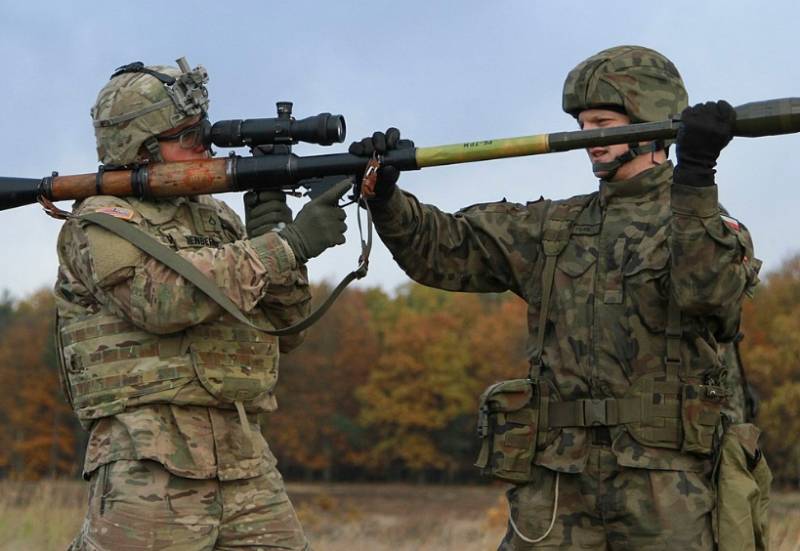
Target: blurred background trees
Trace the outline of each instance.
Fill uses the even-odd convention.
[[[278,411],[263,418],[264,430],[286,477],[307,480],[402,480],[436,482],[474,481],[481,479],[472,465],[477,451],[475,424],[478,397],[485,387],[500,379],[522,377],[526,375],[526,305],[514,295],[477,295],[440,292],[410,283],[391,295],[377,288],[347,290],[328,314],[309,331],[304,345],[281,358]],[[58,376],[52,334],[54,307],[49,291],[44,290],[18,301],[0,294],[0,452],[0,477],[35,478],[77,475],[85,436],[64,400]],[[800,486],[800,302],[800,259],[798,255],[764,278],[753,299],[744,306],[742,354],[748,378],[761,397],[758,423],[764,431],[763,443],[778,484]],[[330,289],[325,284],[316,288],[313,296],[324,299]]]
[[[743,315],[742,331],[745,337],[741,344],[742,359],[749,382],[755,387],[760,398],[760,409],[757,422],[764,432],[762,439],[770,466],[777,481],[800,488],[800,254],[784,262],[780,269],[767,275],[758,287],[753,300],[745,301]]]

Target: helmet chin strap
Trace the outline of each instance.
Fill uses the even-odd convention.
[[[163,158],[161,154],[160,147],[157,138],[152,136],[143,143],[149,154],[148,157],[150,162],[163,162]]]
[[[604,172],[608,173],[602,179],[607,180],[611,180],[622,165],[631,161],[642,154],[654,152],[665,148],[664,141],[657,140],[641,145],[637,143],[628,144],[628,150],[611,161],[607,162],[596,162],[592,163],[592,167],[593,173]]]

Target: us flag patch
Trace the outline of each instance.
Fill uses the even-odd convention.
[[[739,232],[741,228],[739,222],[735,219],[725,215],[721,214],[721,218],[725,225],[730,229],[735,232]]]
[[[134,214],[132,210],[124,208],[118,207],[105,207],[103,208],[98,208],[95,212],[103,213],[111,216],[125,220],[130,220]]]

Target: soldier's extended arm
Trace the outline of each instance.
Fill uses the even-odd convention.
[[[221,314],[221,308],[181,276],[121,238],[93,225],[84,226],[76,220],[66,222],[59,240],[59,254],[63,268],[70,276],[79,280],[98,300],[144,329],[154,333],[169,333],[215,318]],[[285,244],[278,235],[270,234],[259,239],[255,246],[245,239],[217,247],[204,247],[178,250],[178,254],[188,260],[205,275],[216,283],[241,310],[250,311],[264,296],[270,284],[291,285],[297,277]],[[107,205],[96,204],[98,200],[87,200],[78,213],[87,209],[93,210]]]
[[[672,290],[682,311],[697,315],[711,315],[720,318],[725,333],[735,329],[743,294],[756,282],[760,262],[753,257],[753,248],[749,233],[736,220],[723,215],[719,210],[718,189],[714,182],[714,168],[718,154],[732,138],[735,113],[726,102],[718,102],[687,108],[682,115],[683,124],[678,135],[678,164],[675,170],[672,197],[673,210],[671,240],[672,266],[671,274]]]
[[[499,292],[510,290],[521,296],[526,296],[525,285],[536,265],[539,236],[518,230],[524,223],[528,228],[540,228],[546,202],[526,206],[503,202],[477,205],[453,214],[444,213],[430,205],[421,204],[415,197],[397,189],[385,203],[374,208],[373,215],[376,229],[398,263],[411,278],[425,285],[453,291],[482,292]]]
[[[742,298],[746,290],[755,283],[760,263],[753,255],[753,247],[749,233],[738,221],[722,214],[719,209],[716,186],[698,188],[675,184],[672,191],[672,205],[673,211],[671,245],[672,259],[672,269],[671,276],[674,293],[682,310],[692,314],[710,314],[729,309],[733,311],[738,310]]]
[[[379,169],[375,189],[375,197],[370,203],[376,228],[382,240],[403,270],[415,281],[430,286],[453,291],[482,292],[499,292],[511,290],[521,296],[525,295],[524,282],[529,280],[530,271],[536,263],[538,238],[529,231],[518,231],[520,221],[525,220],[529,227],[540,227],[543,214],[544,204],[527,207],[506,202],[477,205],[453,214],[445,213],[430,205],[421,204],[413,195],[399,191],[396,184],[400,172],[389,166]],[[384,154],[413,147],[413,142],[400,139],[400,131],[391,127],[385,132],[375,132],[372,136],[351,144],[348,152],[361,157]],[[526,255],[519,254],[520,247],[525,247]]]
[[[503,275],[510,273],[502,251],[488,236],[480,236],[463,217],[459,219],[441,211],[430,205],[423,205],[412,195],[396,190],[389,200],[373,211],[374,222],[379,235],[397,262],[409,277],[420,283],[453,291],[504,291],[511,286],[510,278]]]

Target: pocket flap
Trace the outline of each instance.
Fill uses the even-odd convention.
[[[533,396],[533,382],[528,379],[516,379],[514,380],[504,381],[493,386],[488,389],[485,396],[485,401],[490,411],[501,412],[514,412],[520,410],[529,404]]]
[[[758,440],[761,432],[759,428],[752,424],[746,423],[748,424],[739,424],[731,425],[727,430],[734,435],[747,454],[752,458],[756,457],[758,452]]]
[[[670,253],[665,232],[659,231],[657,235],[643,238],[640,243],[630,249],[630,253],[623,266],[623,272],[625,276],[630,276],[648,270],[661,270],[665,268],[670,259]]]
[[[632,254],[626,262],[623,270],[624,276],[631,276],[646,270],[658,271],[665,268],[670,259],[670,255],[668,249],[664,248],[649,251],[642,257],[638,251]]]
[[[596,262],[597,258],[596,253],[586,248],[580,246],[572,242],[564,251],[560,256],[557,263],[557,267],[566,274],[572,277],[579,277],[584,273]]]

